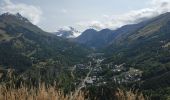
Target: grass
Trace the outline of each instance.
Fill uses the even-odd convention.
[[[115,95],[116,96],[116,100],[150,100],[149,97],[145,96],[140,92],[137,90],[132,90],[126,91],[119,89],[118,89]]]
[[[74,93],[72,93],[65,95],[62,91],[55,88],[55,86],[48,86],[48,87],[43,83],[41,84],[40,84],[38,88],[30,87],[29,87],[22,85],[22,86],[18,88],[14,88],[14,87],[12,88],[5,85],[0,85],[0,100],[85,100],[85,94],[83,92],[79,92],[78,95],[76,93],[76,97]]]
[[[47,86],[43,83],[41,84],[40,84],[38,88],[30,87],[29,87],[22,85],[21,87],[17,88],[14,87],[12,88],[5,85],[0,85],[0,100],[91,100],[88,98],[88,94],[84,92],[80,91],[78,93],[76,92],[72,92],[69,94],[64,94],[63,91],[60,90],[55,88],[55,86]],[[131,91],[133,90],[127,91],[123,91],[125,90],[118,89],[116,93],[115,94],[115,100],[149,100],[149,98],[144,96],[143,94],[137,91]]]
[[[66,94],[56,85],[58,83],[56,82],[55,84],[51,85],[46,84],[42,82],[40,82],[38,86],[30,85],[29,83],[29,85],[25,83],[21,83],[19,86],[14,83],[13,80],[14,82],[13,76],[14,78],[13,71],[15,70],[9,69],[7,73],[7,77],[11,80],[10,81],[9,83],[0,83],[0,100],[91,100],[89,95],[88,92],[84,91],[82,91],[81,84],[79,88],[78,86],[76,90]],[[135,91],[131,90],[127,91],[120,89],[119,89],[112,95],[116,98],[113,100],[149,100],[148,97],[144,96],[141,92],[137,91]],[[86,83],[81,83],[84,84]]]

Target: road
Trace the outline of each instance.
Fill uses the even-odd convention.
[[[80,93],[80,91],[84,87],[86,86],[85,83],[88,80],[88,78],[90,75],[92,71],[92,68],[90,63],[90,66],[89,66],[90,69],[85,78],[82,80],[82,82],[78,85],[78,87],[72,96],[71,96],[70,100],[74,100],[75,97],[77,97],[77,95]],[[72,70],[72,74],[74,76],[73,72],[75,70],[76,67],[74,66]],[[91,62],[90,62],[91,63]]]
[[[75,78],[74,73],[75,68],[76,70],[76,65],[74,65],[74,66],[71,70],[71,75],[73,79]]]

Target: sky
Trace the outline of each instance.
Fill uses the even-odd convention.
[[[2,13],[9,12],[14,14],[19,12],[21,15],[29,19],[33,24],[37,25],[46,31],[53,32],[57,31],[59,28],[63,28],[68,29],[69,26],[75,27],[77,29],[82,31],[88,28],[94,28],[99,30],[102,29],[106,28],[115,29],[127,24],[130,24],[137,23],[144,20],[157,16],[160,14],[170,11],[170,0],[0,0],[0,13]]]

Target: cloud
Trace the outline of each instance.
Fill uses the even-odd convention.
[[[92,27],[99,30],[102,29],[106,28],[115,29],[127,24],[132,24],[140,22],[145,20],[148,19],[152,18],[164,13],[169,12],[170,12],[170,0],[152,0],[149,2],[149,6],[150,7],[141,9],[128,12],[124,14],[118,15],[114,15],[110,16],[106,15],[102,16],[104,17],[103,19],[105,20],[101,21],[95,21],[81,22],[77,23],[77,26],[86,28],[90,28]]]
[[[102,22],[98,21],[90,21],[86,22],[80,22],[75,25],[79,26],[76,28],[80,28],[78,29],[83,30],[87,28],[88,27],[89,28],[93,28],[99,30],[103,27],[105,27],[105,26]]]
[[[63,9],[62,8],[61,13],[65,14],[69,12],[68,11],[67,9]]]
[[[39,23],[41,19],[42,13],[41,9],[38,7],[32,6],[34,5],[29,5],[21,3],[14,4],[16,3],[11,2],[11,0],[3,0],[3,1],[0,5],[0,12],[1,14],[4,13],[8,12],[14,14],[19,13],[23,16],[29,19],[33,24],[37,24]]]

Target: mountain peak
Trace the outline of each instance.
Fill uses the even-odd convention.
[[[13,14],[8,12],[6,13],[2,13],[4,14],[0,15],[0,18],[11,19],[16,20],[23,21],[28,23],[30,21],[28,19],[24,17],[19,13]]]
[[[96,32],[98,31],[92,28],[89,29],[86,30],[81,34],[85,33],[92,32]]]

